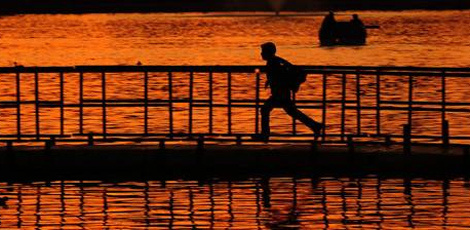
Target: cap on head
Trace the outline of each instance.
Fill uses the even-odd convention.
[[[276,47],[274,43],[272,42],[269,42],[265,43],[261,45],[262,53],[269,55],[274,55],[276,52]]]

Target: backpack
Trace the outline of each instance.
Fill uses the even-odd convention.
[[[295,93],[297,93],[300,87],[300,85],[306,81],[307,74],[306,73],[301,67],[293,65],[291,65],[286,68],[288,81],[288,86],[291,91]]]

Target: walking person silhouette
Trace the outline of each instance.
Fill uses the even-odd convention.
[[[292,64],[280,57],[276,56],[276,48],[275,44],[271,42],[268,42],[261,45],[261,56],[266,62],[266,70],[267,80],[265,85],[266,89],[269,86],[271,90],[271,96],[269,97],[261,108],[262,126],[261,134],[252,135],[254,140],[267,141],[269,140],[270,130],[269,119],[270,121],[270,112],[276,107],[283,108],[286,113],[293,118],[300,121],[308,127],[315,133],[315,141],[321,133],[320,133],[324,126],[323,124],[315,121],[297,109],[296,105],[291,99],[291,93],[292,89],[288,86],[293,84],[289,81],[293,81],[293,79],[289,79],[288,69],[293,67]]]

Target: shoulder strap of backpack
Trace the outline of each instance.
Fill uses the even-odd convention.
[[[279,62],[283,65],[287,67],[289,67],[293,66],[293,64],[286,60],[280,57],[277,58],[279,58]]]

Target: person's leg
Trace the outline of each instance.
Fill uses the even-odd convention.
[[[301,122],[314,131],[316,135],[320,135],[320,132],[323,127],[324,126],[320,123],[315,121],[311,118],[309,117],[299,110],[293,102],[289,100],[290,101],[284,101],[283,105],[283,109],[285,110],[288,115]]]
[[[269,136],[270,132],[270,112],[273,110],[274,106],[274,100],[272,96],[268,98],[261,108],[261,119],[262,125],[261,134],[267,136]]]

